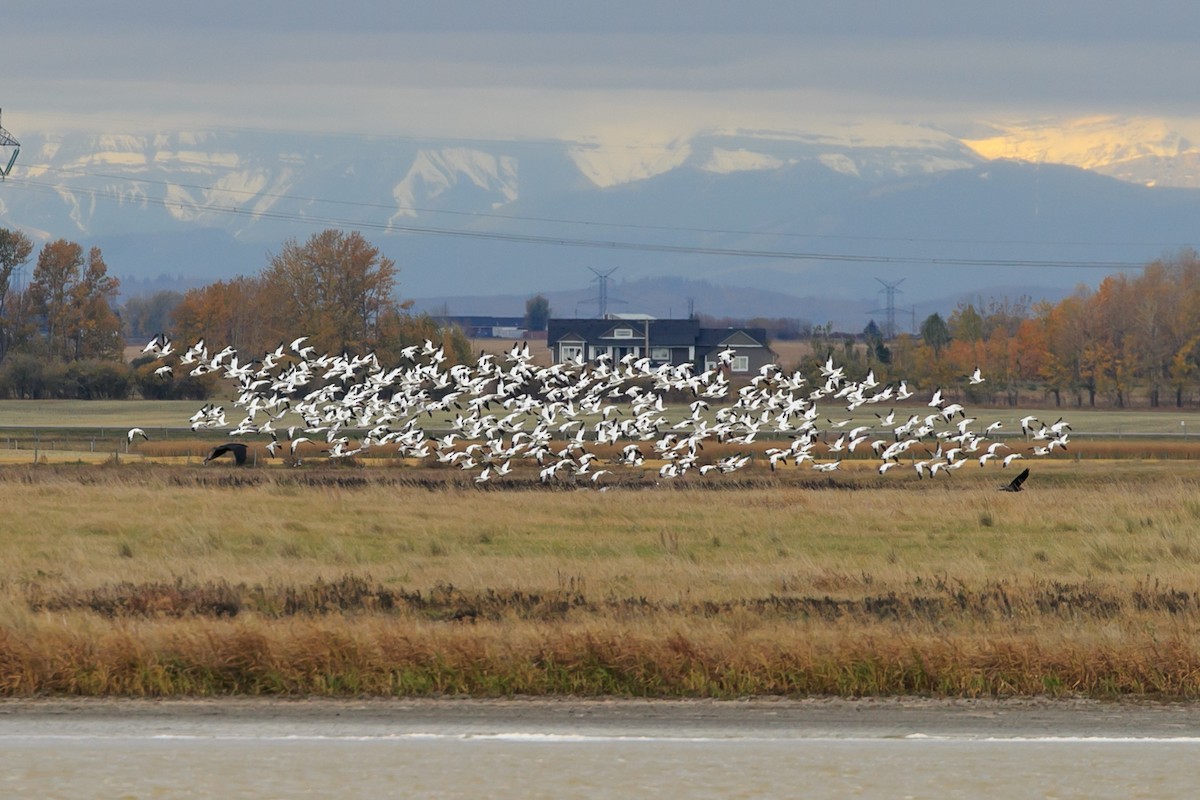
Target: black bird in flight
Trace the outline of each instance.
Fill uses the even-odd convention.
[[[245,465],[247,458],[247,445],[242,443],[225,443],[214,448],[204,460],[205,464],[228,453],[232,453],[236,466],[241,466]]]
[[[1027,468],[1020,473],[1007,485],[1000,487],[1000,491],[1011,492],[1017,492],[1022,491],[1022,485],[1029,475],[1030,470]]]

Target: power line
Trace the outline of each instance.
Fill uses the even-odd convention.
[[[158,180],[115,174],[31,164],[26,171],[48,172],[90,178],[97,178],[171,188],[244,196],[249,199],[289,200],[295,202],[377,210],[483,219],[557,224],[619,229],[804,239],[836,241],[923,244],[1079,246],[1182,248],[1193,244],[1148,242],[1056,241],[935,238],[821,234],[799,232],[751,230],[692,226],[677,226],[613,222],[431,208],[348,200],[339,200],[281,193],[255,191]],[[52,184],[25,179],[30,183],[60,189]],[[84,188],[75,191],[105,191]]]

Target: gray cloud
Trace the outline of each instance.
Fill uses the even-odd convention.
[[[200,7],[141,0],[104,4],[65,0],[16,0],[0,62],[8,81],[5,95],[6,121],[21,115],[101,126],[175,123],[374,132],[435,132],[440,124],[452,135],[558,135],[593,120],[660,125],[674,117],[679,124],[728,124],[740,114],[747,128],[805,113],[960,120],[992,115],[1104,113],[1191,114],[1200,52],[1188,38],[1200,20],[1200,6],[1179,2],[1140,5],[1114,2],[1008,3],[985,9],[952,2],[882,3],[859,0],[838,3],[750,2],[611,2],[584,7],[560,2],[348,2],[334,9],[324,2],[250,3],[215,0]]]

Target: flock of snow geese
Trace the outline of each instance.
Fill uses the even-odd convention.
[[[881,475],[904,464],[926,479],[973,464],[1009,466],[1014,460],[1047,455],[1067,445],[1071,426],[1061,419],[1049,426],[1028,415],[1019,422],[1028,445],[1023,453],[992,437],[1003,425],[999,421],[984,425],[937,389],[923,408],[905,383],[880,385],[871,370],[861,382],[849,379],[831,357],[821,367],[819,382],[769,364],[737,389],[728,378],[734,350],[721,351],[713,368],[698,372],[692,365],[652,365],[649,359],[630,356],[536,366],[526,342],[499,355],[481,354],[475,365],[446,365],[445,350],[429,341],[402,349],[402,364],[386,368],[372,352],[362,356],[318,354],[304,336],[246,362],[232,346],[210,354],[203,339],[180,351],[160,333],[142,351],[155,357],[159,377],[186,369],[192,376],[219,373],[238,387],[232,414],[209,402],[190,418],[192,430],[227,429],[231,437],[266,436],[268,452],[298,465],[306,442],[336,460],[386,448],[402,458],[432,459],[473,473],[478,484],[509,473],[522,459],[536,464],[543,482],[562,480],[599,482],[620,465],[656,469],[660,478],[735,472],[751,462],[751,453],[736,451],[764,436],[781,443],[762,452],[772,471],[786,464],[827,472],[838,470],[843,456],[870,449]],[[892,407],[871,425],[854,424],[853,417],[835,419],[819,409],[827,402],[850,414],[864,406],[883,407],[895,400],[922,411],[900,416]],[[702,446],[709,440],[733,444],[734,454],[705,459]],[[667,415],[666,394],[691,398],[686,416]],[[230,451],[243,464],[246,447],[223,445],[205,461]],[[619,447],[620,456],[602,459],[593,451],[596,444]],[[1003,489],[1019,492],[1027,469]],[[985,381],[978,369],[966,379],[975,385]],[[136,427],[128,432],[129,442],[146,433]],[[433,420],[439,429],[422,427]]]

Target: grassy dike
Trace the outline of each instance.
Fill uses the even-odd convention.
[[[0,696],[433,695],[552,695],[731,698],[752,695],[1131,696],[1200,697],[1200,463],[1185,459],[1091,459],[1036,462],[1025,493],[997,493],[1010,472],[973,467],[932,483],[908,475],[880,480],[866,464],[814,481],[812,472],[756,470],[725,483],[697,479],[659,487],[652,479],[606,491],[540,488],[527,475],[485,490],[427,469],[246,469],[142,464],[1,467],[4,557],[0,562]]]

